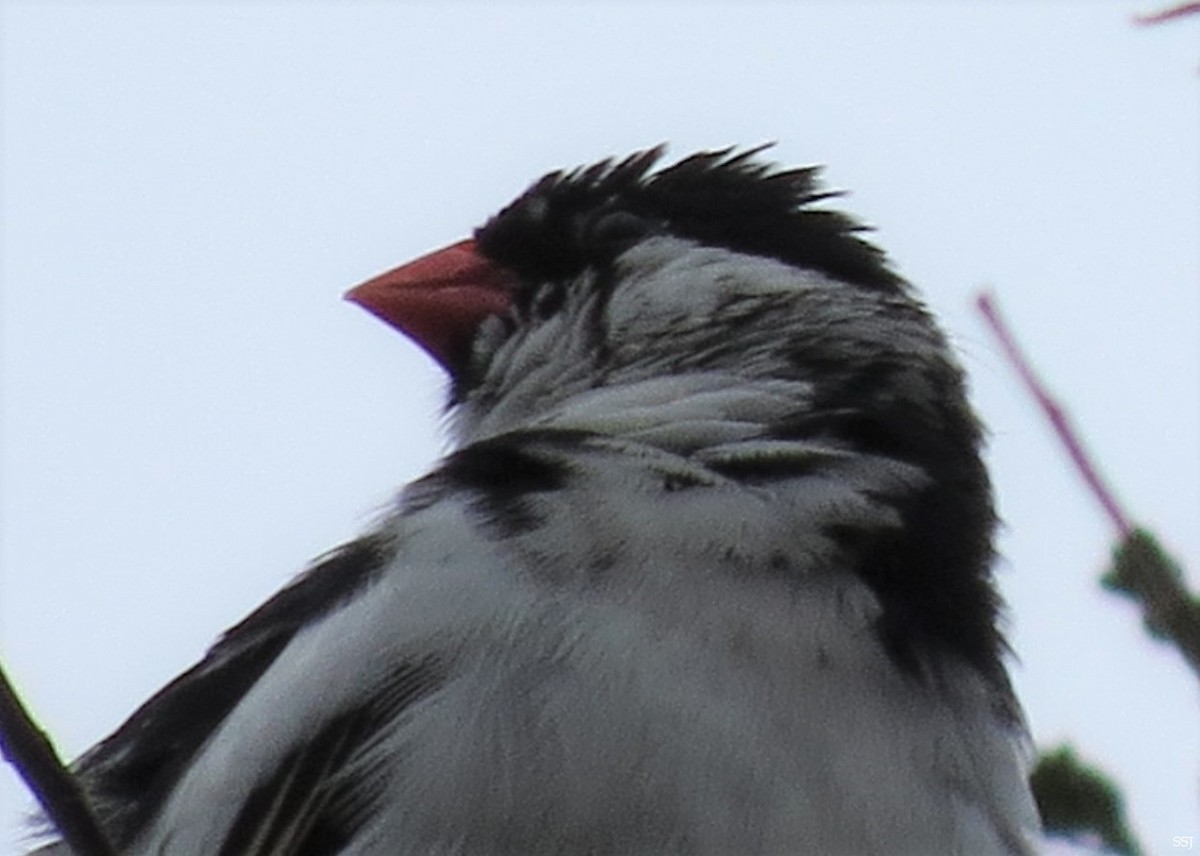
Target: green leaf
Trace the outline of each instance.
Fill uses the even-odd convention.
[[[1142,852],[1127,825],[1122,798],[1117,787],[1105,774],[1081,761],[1069,745],[1062,745],[1041,754],[1031,777],[1031,785],[1046,833],[1083,843],[1097,842],[1113,852],[1127,856],[1139,856]]]

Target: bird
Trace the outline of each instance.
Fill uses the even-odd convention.
[[[365,534],[317,559],[72,766],[118,852],[186,856],[373,854],[459,856],[863,856],[867,854],[1033,854],[1041,834],[1028,784],[1030,736],[1008,673],[1003,606],[994,582],[994,501],[964,372],[938,320],[856,219],[832,206],[818,167],[779,167],[758,147],[705,150],[665,165],[661,146],[546,175],[463,239],[366,281],[346,296],[420,346],[447,373],[449,448],[424,476],[403,487]],[[70,853],[52,837],[37,853]]]

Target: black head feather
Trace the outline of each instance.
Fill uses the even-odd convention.
[[[866,228],[839,212],[812,206],[838,194],[819,190],[817,167],[782,170],[757,158],[765,146],[738,152],[732,148],[695,154],[668,167],[652,173],[665,148],[661,146],[634,154],[621,161],[606,160],[586,168],[548,174],[476,232],[476,239],[484,254],[533,282],[566,278],[592,266],[602,267],[637,239],[661,232],[711,245],[767,257],[819,272],[871,290],[892,291],[903,290],[904,282],[887,266],[882,252],[859,236]]]

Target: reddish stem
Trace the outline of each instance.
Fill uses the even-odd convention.
[[[1077,469],[1124,540],[1132,533],[1133,527],[1114,494],[1104,482],[1061,406],[1052,397],[1038,378],[1018,346],[1009,328],[1000,315],[992,295],[984,290],[977,297],[975,302],[1002,346],[1004,352],[1050,422]]]
[[[1152,25],[1193,14],[1200,13],[1200,2],[1187,2],[1152,13],[1134,15],[1133,22],[1138,25]]]

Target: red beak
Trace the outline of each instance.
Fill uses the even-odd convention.
[[[449,371],[460,365],[479,326],[487,317],[504,312],[510,305],[516,280],[506,269],[487,260],[478,252],[474,241],[468,239],[440,249],[369,280],[347,292],[346,298],[360,305],[417,343]]]

